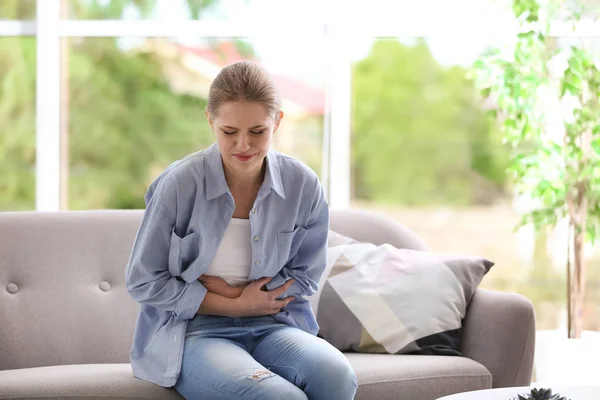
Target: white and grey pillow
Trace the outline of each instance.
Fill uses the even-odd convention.
[[[327,267],[319,297],[315,299],[317,319],[320,326],[320,336],[342,351],[348,351],[372,353],[460,355],[459,349],[462,322],[471,298],[483,278],[494,264],[485,258],[437,254],[426,251],[399,249],[388,244],[380,245],[358,242],[351,239],[330,234]]]

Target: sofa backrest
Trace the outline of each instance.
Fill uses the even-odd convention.
[[[383,214],[365,210],[357,209],[332,209],[330,215],[330,229],[336,232],[362,242],[369,242],[378,245],[388,243],[396,247],[417,250],[426,250],[427,248],[424,242],[411,231],[410,229],[388,216]]]
[[[129,363],[129,354],[138,308],[125,289],[125,269],[133,242],[143,214],[142,210],[73,211],[55,213],[37,212],[16,212],[0,213],[0,370],[55,365],[98,363]],[[388,242],[399,247],[424,248],[423,243],[404,227],[380,215],[356,210],[331,210],[331,228],[342,234],[361,240],[368,240],[378,243]]]

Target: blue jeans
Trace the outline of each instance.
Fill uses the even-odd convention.
[[[343,354],[325,341],[301,330],[278,323],[271,316],[237,318],[198,315],[189,323],[186,335],[181,373],[174,388],[187,400],[235,399],[254,400],[353,400],[357,387],[357,381],[351,366]]]

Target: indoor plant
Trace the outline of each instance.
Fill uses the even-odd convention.
[[[473,69],[475,80],[483,95],[490,98],[495,104],[492,111],[502,123],[505,141],[513,149],[509,169],[517,195],[530,199],[534,206],[525,213],[519,226],[532,223],[537,231],[553,227],[559,220],[568,219],[569,233],[567,265],[568,299],[568,337],[581,338],[584,322],[583,313],[586,275],[585,244],[594,242],[599,232],[600,208],[600,71],[595,63],[588,39],[583,35],[577,33],[578,44],[561,49],[551,32],[552,22],[561,17],[568,24],[577,27],[582,15],[574,4],[556,0],[513,0],[513,10],[520,29],[510,50],[497,49],[490,51],[476,62]],[[551,111],[548,106],[554,100],[562,112],[559,123],[550,123]],[[558,73],[550,67],[563,60],[563,67]]]
[[[528,394],[519,395],[511,400],[570,400],[564,397],[559,394],[553,394],[551,389],[543,389],[545,388],[537,389],[533,388]]]

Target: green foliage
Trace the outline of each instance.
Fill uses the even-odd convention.
[[[2,0],[0,3],[0,20],[31,20],[36,18],[36,0]]]
[[[149,182],[171,162],[212,143],[213,137],[204,118],[205,100],[172,93],[163,76],[159,62],[148,55],[127,53],[117,46],[116,39],[110,38],[71,39],[68,62],[69,78],[69,149],[70,165],[69,188],[69,205],[71,209],[98,208],[143,208],[143,195]],[[35,209],[36,104],[35,89],[36,65],[36,42],[34,38],[0,38],[0,170],[3,176],[0,182],[0,210]],[[126,2],[93,2],[87,12],[115,16],[127,6]],[[18,7],[20,0],[0,2],[0,15],[12,15],[17,9],[21,13],[32,12]],[[149,5],[139,1],[134,3],[141,7]],[[75,4],[84,5],[91,2],[71,2]]]
[[[144,19],[149,17],[155,9],[157,4],[157,0],[69,0],[69,14],[71,18],[78,19],[94,19],[98,20],[105,19],[120,19],[128,8],[133,7],[141,19]],[[216,5],[217,0],[186,0],[187,8],[191,19],[199,19],[201,14],[205,11]]]
[[[75,17],[81,19],[120,19],[127,7],[134,6],[137,10],[142,18],[147,17],[152,11],[156,5],[156,0],[111,0],[107,1],[97,0],[91,0],[85,1],[77,0],[69,2],[72,9],[71,13]]]
[[[36,117],[35,96],[36,40],[32,38],[25,38],[5,37],[0,39],[0,168],[2,174],[0,181],[0,209],[14,210],[35,209],[35,198],[33,194],[35,183],[35,140]]]
[[[560,219],[569,217],[576,230],[581,223],[587,238],[593,242],[600,230],[600,111],[598,99],[600,94],[600,74],[584,37],[582,46],[572,46],[565,50],[555,49],[555,39],[549,36],[549,21],[557,16],[560,4],[552,2],[542,10],[536,0],[515,0],[513,8],[516,16],[522,23],[513,51],[496,50],[483,57],[474,64],[474,71],[477,82],[483,94],[492,98],[496,102],[505,140],[512,148],[511,161],[508,169],[518,193],[535,201],[536,205],[532,210],[524,215],[520,226],[531,223],[539,230],[547,226],[552,226]],[[564,137],[553,137],[547,132],[550,125],[548,99],[564,100],[568,99],[576,103],[570,116],[564,121]],[[548,66],[560,56],[566,56],[567,65],[563,73],[557,77],[550,73]],[[578,21],[579,9],[570,9],[568,21]]]
[[[213,137],[203,115],[205,100],[172,93],[162,77],[158,62],[147,55],[129,55],[117,47],[114,39],[90,38],[71,45],[69,61],[69,76],[70,209],[97,208],[143,208],[143,193],[155,174],[174,160],[212,143]],[[0,42],[0,60],[2,85],[0,89],[0,170],[4,171],[0,186],[0,210],[34,209],[35,194],[35,40],[27,38],[2,38]]]
[[[513,48],[505,51],[500,50],[489,52],[474,64],[474,75],[482,93],[496,102],[497,115],[501,122],[505,140],[512,148],[511,161],[508,169],[518,195],[533,203],[515,229],[530,224],[539,232],[553,228],[558,221],[566,219],[569,223],[569,240],[566,245],[573,257],[568,259],[568,336],[580,337],[584,326],[584,297],[586,281],[585,242],[594,242],[600,232],[600,74],[587,38],[581,37],[581,44],[564,49],[556,47],[556,40],[550,36],[550,22],[562,17],[576,27],[581,15],[580,5],[556,0],[540,3],[536,0],[513,0],[513,9],[521,28]],[[564,60],[564,70],[558,74],[556,61]],[[552,113],[560,114],[552,119]]]
[[[91,38],[71,47],[70,63],[70,145],[71,149],[70,208],[143,208],[143,193],[155,174],[173,161],[210,144],[214,139],[204,118],[205,100],[172,93],[163,78],[158,62],[148,55],[129,55],[118,49],[113,39]]]
[[[202,11],[206,10],[214,6],[217,2],[217,0],[186,0],[190,13],[191,19],[199,19]]]
[[[488,203],[502,196],[507,156],[500,139],[500,132],[487,119],[479,104],[478,97],[472,83],[466,77],[466,71],[459,67],[445,68],[436,62],[423,40],[411,46],[395,40],[379,40],[374,43],[369,56],[355,64],[353,85],[352,155],[355,198],[410,205],[459,204]]]

